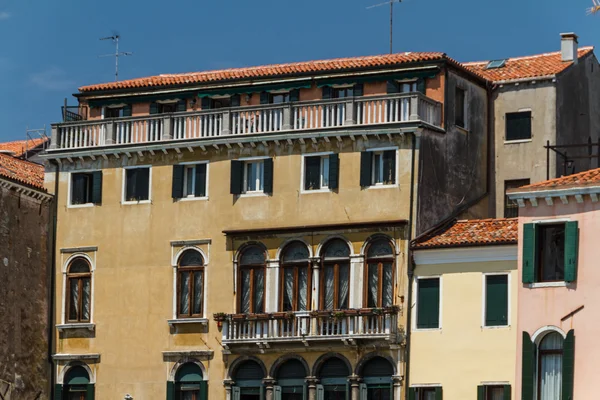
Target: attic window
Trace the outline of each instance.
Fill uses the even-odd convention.
[[[504,67],[506,63],[506,59],[503,59],[499,60],[493,60],[488,63],[486,67],[486,69],[495,69],[499,68]]]

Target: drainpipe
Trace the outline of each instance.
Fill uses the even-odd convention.
[[[55,385],[54,364],[52,357],[54,348],[54,336],[55,332],[54,327],[55,294],[56,258],[56,246],[57,224],[58,199],[59,187],[59,172],[60,168],[58,163],[54,160],[50,160],[50,163],[55,166],[55,182],[53,203],[51,211],[52,215],[51,222],[52,223],[51,244],[50,281],[50,285],[48,307],[48,361],[51,367],[50,384],[50,400],[59,400],[61,399],[55,399],[54,388]]]
[[[405,399],[408,400],[409,386],[410,360],[411,326],[412,310],[411,306],[412,302],[412,286],[414,266],[411,248],[413,225],[415,221],[413,217],[414,203],[415,174],[416,150],[416,143],[417,137],[414,132],[412,135],[412,154],[411,177],[410,197],[409,216],[409,223],[407,259],[408,288],[407,299],[407,317],[405,337],[406,337],[405,358],[405,371],[404,375],[405,387]]]

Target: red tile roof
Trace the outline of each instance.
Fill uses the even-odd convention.
[[[452,247],[491,245],[516,244],[518,237],[518,218],[512,218],[510,219],[497,219],[467,220],[455,221],[444,226],[421,238],[417,238],[413,247],[415,249],[426,249]]]
[[[575,174],[540,182],[509,190],[508,193],[534,192],[548,190],[556,190],[590,186],[600,186],[600,168]]]
[[[40,189],[44,189],[44,166],[24,160],[5,154],[0,153],[0,177],[4,177],[14,181]]]
[[[0,143],[0,152],[8,152],[12,153],[15,157],[19,157],[23,155],[27,150],[30,150],[44,143],[48,139],[36,138],[38,139],[24,140],[10,142]]]
[[[280,77],[306,73],[319,73],[352,70],[367,68],[388,67],[402,64],[426,61],[447,60],[459,66],[457,62],[447,57],[445,53],[437,52],[409,52],[384,55],[343,58],[259,66],[199,72],[172,74],[167,74],[108,83],[84,86],[79,88],[79,92],[89,92],[103,90],[125,89],[176,85],[200,83],[209,83],[234,80],[258,78]]]
[[[462,63],[465,67],[473,72],[478,74],[493,82],[550,76],[556,75],[571,65],[572,62],[562,62],[560,52],[541,54],[507,59],[505,66],[499,68],[489,69],[485,69],[489,61],[472,62]],[[592,52],[595,48],[591,47],[582,47],[578,49],[578,57],[581,58]]]

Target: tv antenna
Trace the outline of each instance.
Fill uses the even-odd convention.
[[[120,56],[130,56],[134,54],[131,52],[119,52],[119,44],[120,34],[113,34],[112,36],[104,37],[98,40],[112,40],[115,45],[115,54],[109,54],[101,55],[98,57],[115,57],[115,81],[118,81],[118,62]]]
[[[390,38],[389,43],[390,47],[389,51],[391,55],[393,52],[393,9],[394,3],[400,3],[403,1],[401,0],[389,0],[389,1],[373,5],[366,7],[366,9],[370,9],[382,6],[389,4],[390,8]]]

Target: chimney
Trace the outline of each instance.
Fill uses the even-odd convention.
[[[561,56],[563,62],[569,62],[573,61],[576,65],[578,61],[578,53],[577,55],[578,47],[578,36],[574,33],[570,33],[561,33]]]

